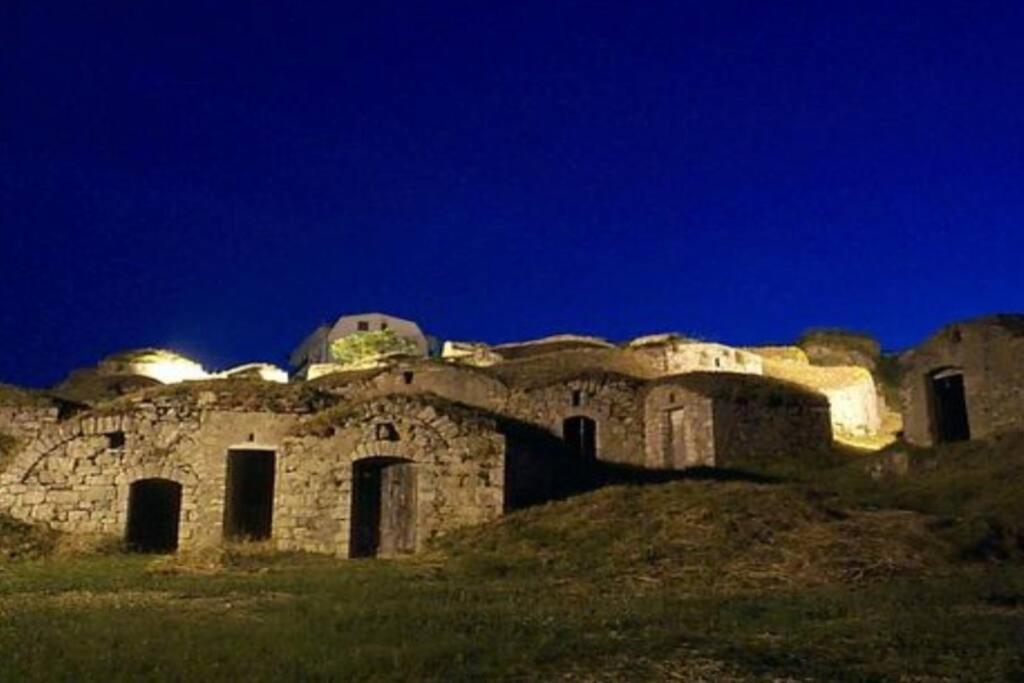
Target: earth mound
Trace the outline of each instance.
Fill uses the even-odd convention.
[[[441,551],[470,569],[498,575],[534,570],[554,576],[621,579],[653,584],[670,582],[682,590],[727,592],[873,581],[939,568],[951,557],[948,544],[931,531],[932,517],[900,510],[875,511],[838,509],[797,487],[785,485],[683,480],[655,486],[614,486],[568,500],[514,513],[487,525],[456,532],[439,541]]]

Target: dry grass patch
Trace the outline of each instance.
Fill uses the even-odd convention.
[[[670,585],[685,592],[732,592],[875,581],[943,566],[949,548],[929,530],[929,517],[907,512],[845,512],[822,503],[792,487],[760,484],[685,481],[646,487],[613,487],[567,501],[515,513],[489,525],[454,533],[440,542],[441,549],[463,567],[490,574],[508,575],[520,571],[540,571],[555,579],[561,574],[619,580],[635,586]]]
[[[0,514],[0,562],[18,560],[35,559],[51,555],[58,545],[60,537],[59,533],[39,524],[30,524],[17,520],[6,515]]]

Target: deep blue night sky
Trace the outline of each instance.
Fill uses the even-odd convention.
[[[318,322],[343,313],[377,309],[413,318],[440,337],[499,342],[573,330],[619,339],[668,329],[738,344],[790,340],[807,327],[826,325],[869,330],[892,349],[914,344],[946,321],[1024,307],[1020,283],[1024,189],[1024,2],[843,3],[479,1],[289,3],[1,0],[0,13],[0,380],[41,386],[114,350],[147,345],[172,346],[214,367],[260,359],[283,363],[288,351]]]

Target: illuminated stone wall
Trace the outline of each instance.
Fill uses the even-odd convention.
[[[794,386],[767,378],[731,373],[690,373],[653,382],[648,386],[645,397],[646,463],[650,468],[681,469],[698,466],[713,467],[737,467],[782,457],[799,457],[829,449],[833,441],[827,398]]]
[[[224,477],[226,454],[230,448],[279,448],[281,440],[296,421],[298,416],[247,412],[220,412],[201,409],[180,400],[134,406],[119,413],[87,413],[43,432],[40,437],[25,444],[12,464],[0,476],[0,507],[19,519],[45,523],[54,528],[67,532],[123,535],[127,518],[128,496],[131,483],[143,479],[160,478],[181,484],[183,492],[179,539],[182,548],[214,544],[220,541],[224,502]]]
[[[764,375],[794,383],[823,395],[829,400],[832,426],[836,435],[864,436],[878,433],[881,427],[881,405],[873,376],[868,369],[856,366],[837,366],[825,367],[810,365],[804,357],[783,356],[769,351],[763,362]]]
[[[401,457],[415,463],[419,483],[417,545],[446,530],[496,517],[503,510],[504,440],[492,420],[467,409],[413,396],[397,396],[371,400],[332,417],[330,409],[316,417],[297,406],[275,405],[277,411],[295,408],[296,412],[270,412],[231,408],[201,394],[153,396],[120,406],[118,410],[88,413],[43,430],[38,438],[28,441],[0,477],[0,507],[12,516],[73,533],[124,536],[128,518],[129,491],[133,482],[155,478],[175,482],[183,487],[178,547],[188,549],[219,544],[223,538],[227,459],[231,450],[274,452],[277,458],[271,542],[281,548],[347,555],[352,462],[370,456]],[[386,434],[377,430],[382,423],[390,426]]]
[[[386,368],[334,374],[311,382],[285,384],[243,379],[219,379],[150,388],[98,404],[93,410],[62,419],[54,405],[0,412],[0,424],[21,435],[19,448],[0,473],[0,508],[19,518],[44,523],[66,532],[125,535],[132,483],[155,478],[180,485],[182,494],[179,541],[182,549],[216,545],[224,539],[229,453],[237,450],[275,454],[272,541],[279,548],[347,555],[351,538],[353,472],[371,460],[398,463],[416,479],[415,548],[451,529],[492,519],[507,509],[567,494],[605,463],[659,469],[736,465],[746,459],[815,452],[831,442],[827,399],[755,374],[714,370],[657,378],[651,364],[668,356],[616,348],[542,354],[532,359],[479,368],[429,360],[404,360]],[[566,419],[587,418],[595,423],[595,461],[584,459],[562,439]],[[700,344],[688,349],[702,365],[719,356],[702,357],[700,349],[736,356],[731,349]]]
[[[280,464],[282,478],[278,493],[280,502],[276,511],[280,526],[274,537],[279,548],[347,554],[349,546],[353,464],[362,459],[378,457],[397,458],[412,463],[416,473],[416,547],[420,550],[427,541],[449,530],[494,519],[503,512],[504,466],[505,443],[492,418],[439,400],[413,396],[390,396],[371,400],[323,417],[296,430],[296,436],[285,441]]]
[[[54,426],[58,422],[59,408],[53,407],[0,406],[0,433],[13,437],[21,441],[29,441],[37,437],[41,432]]]
[[[633,342],[629,350],[633,353],[646,359],[656,376],[668,376],[697,371],[728,372],[762,375],[762,359],[757,354],[720,344],[680,339],[667,339],[648,343]]]

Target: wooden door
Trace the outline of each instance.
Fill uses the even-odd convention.
[[[416,488],[416,469],[412,463],[395,463],[387,466],[382,472],[381,485],[380,540],[379,551],[380,555],[392,555],[409,554],[415,552],[416,540],[416,507],[417,503]]]

